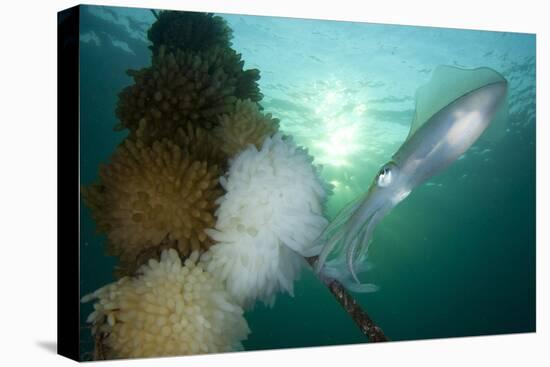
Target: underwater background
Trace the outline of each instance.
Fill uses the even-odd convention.
[[[535,331],[535,35],[526,34],[220,14],[233,30],[233,48],[241,53],[246,67],[261,70],[260,88],[264,96],[261,106],[280,120],[281,130],[309,149],[316,163],[323,165],[322,176],[335,187],[326,211],[332,218],[342,206],[366,191],[380,166],[388,161],[406,137],[414,111],[414,96],[417,88],[428,81],[435,66],[443,64],[469,68],[488,66],[502,73],[509,82],[509,114],[505,132],[497,139],[480,139],[459,161],[417,189],[377,225],[369,257],[374,266],[366,277],[381,288],[377,293],[355,294],[357,300],[392,341]],[[133,80],[124,71],[151,65],[146,33],[155,18],[148,9],[85,6],[81,8],[80,43],[80,184],[87,185],[97,180],[99,164],[106,162],[127,133],[113,131],[118,93]],[[252,332],[244,343],[245,350],[334,345],[366,342],[365,337],[324,286],[306,269],[295,286],[295,295],[278,294],[273,309],[259,304],[245,315]],[[112,271],[117,259],[104,255],[105,237],[97,234],[88,208],[81,203],[80,260],[80,291],[81,297],[114,280]],[[85,321],[93,306],[85,303],[81,308],[81,357],[88,360],[94,344]]]

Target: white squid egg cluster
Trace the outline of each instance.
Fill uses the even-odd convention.
[[[235,303],[220,281],[204,270],[201,264],[197,262],[199,253],[195,252],[182,264],[179,254],[173,249],[163,251],[160,261],[152,259],[140,268],[137,277],[125,277],[116,282],[103,287],[89,295],[83,297],[82,302],[87,302],[95,299],[94,310],[88,317],[88,322],[93,324],[92,330],[94,334],[101,333],[103,342],[108,358],[123,358],[197,354],[229,351],[242,349],[241,343],[249,333],[248,325],[243,316],[243,309]]]
[[[216,242],[203,257],[209,271],[222,279],[231,293],[245,307],[251,306],[258,299],[269,305],[273,304],[277,292],[282,290],[293,294],[293,282],[298,276],[303,262],[303,255],[310,254],[313,243],[327,224],[323,211],[323,205],[327,195],[328,187],[320,177],[317,167],[313,165],[313,159],[306,150],[297,146],[290,138],[278,134],[265,139],[259,150],[253,145],[242,151],[230,161],[229,171],[220,181],[227,194],[218,199],[217,220],[215,228],[205,231]]]

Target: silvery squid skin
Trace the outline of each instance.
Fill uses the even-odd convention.
[[[362,289],[355,270],[356,260],[364,261],[373,232],[377,224],[389,211],[406,198],[413,189],[449,166],[473,144],[488,127],[507,94],[507,81],[499,74],[491,70],[497,77],[491,77],[488,83],[468,91],[450,102],[411,132],[406,140],[388,162],[378,172],[368,190],[363,197],[343,210],[316,241],[316,246],[323,245],[316,266],[316,272],[324,272],[329,276],[334,273],[325,267],[328,255],[337,247],[341,250],[340,265],[345,261],[348,270],[357,284],[347,288],[357,291],[371,291],[376,288],[370,283]]]

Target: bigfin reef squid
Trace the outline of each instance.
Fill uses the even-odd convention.
[[[315,267],[317,273],[326,277],[340,280],[349,290],[357,292],[371,292],[377,290],[377,286],[373,284],[361,284],[356,274],[368,270],[369,264],[366,259],[374,229],[382,218],[409,195],[412,190],[446,168],[461,156],[478,139],[504,107],[507,94],[508,84],[503,76],[490,68],[464,69],[448,66],[439,66],[434,70],[431,80],[417,91],[415,113],[408,136],[389,162],[383,165],[374,178],[367,192],[344,208],[314,242],[313,251],[319,254]]]

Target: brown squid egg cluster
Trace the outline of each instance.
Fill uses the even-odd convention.
[[[205,50],[217,45],[226,48],[230,48],[232,35],[232,30],[221,16],[217,16],[211,13],[162,10],[158,14],[157,20],[152,25],[147,34],[148,39],[153,44],[149,47],[153,52],[153,54],[157,54],[161,46],[166,47],[170,52],[177,49],[198,51]]]
[[[219,139],[208,131],[194,124],[190,120],[178,122],[178,126],[169,139],[186,151],[190,158],[197,160],[205,160],[210,163],[215,164],[222,168],[227,164],[228,156],[220,149],[221,143]],[[148,144],[152,144],[150,136],[156,136],[157,125],[153,123],[149,123],[145,117],[139,121],[139,126],[135,134],[137,139]]]
[[[166,139],[147,145],[139,140],[135,141],[126,139],[116,150],[110,163],[100,168],[100,183],[83,188],[82,193],[86,202],[90,207],[99,232],[106,233],[108,240],[108,253],[120,257],[121,266],[129,274],[150,256],[151,249],[166,247],[174,247],[185,257],[195,250],[207,249],[211,245],[211,241],[205,233],[203,229],[213,227],[215,223],[214,212],[216,208],[215,202],[222,194],[218,181],[221,172],[217,165],[210,165],[207,161],[193,159],[187,152],[171,141]]]
[[[214,47],[207,51],[195,52],[177,50],[168,54],[162,46],[158,55],[153,57],[152,66],[138,70],[127,71],[136,80],[133,85],[126,87],[119,95],[119,101],[116,112],[120,122],[116,129],[129,128],[131,135],[138,129],[140,120],[144,118],[150,123],[155,125],[154,134],[149,136],[152,141],[171,136],[181,122],[189,121],[206,129],[211,129],[217,124],[219,115],[230,112],[237,99],[236,91],[243,72],[242,68],[244,64],[239,55],[234,50]]]
[[[275,118],[270,114],[263,114],[259,109],[257,104],[250,100],[236,101],[233,111],[220,117],[220,125],[214,129],[214,133],[221,143],[221,150],[231,158],[250,144],[254,145],[259,149],[267,136],[270,136],[277,132],[279,125],[279,120]]]

